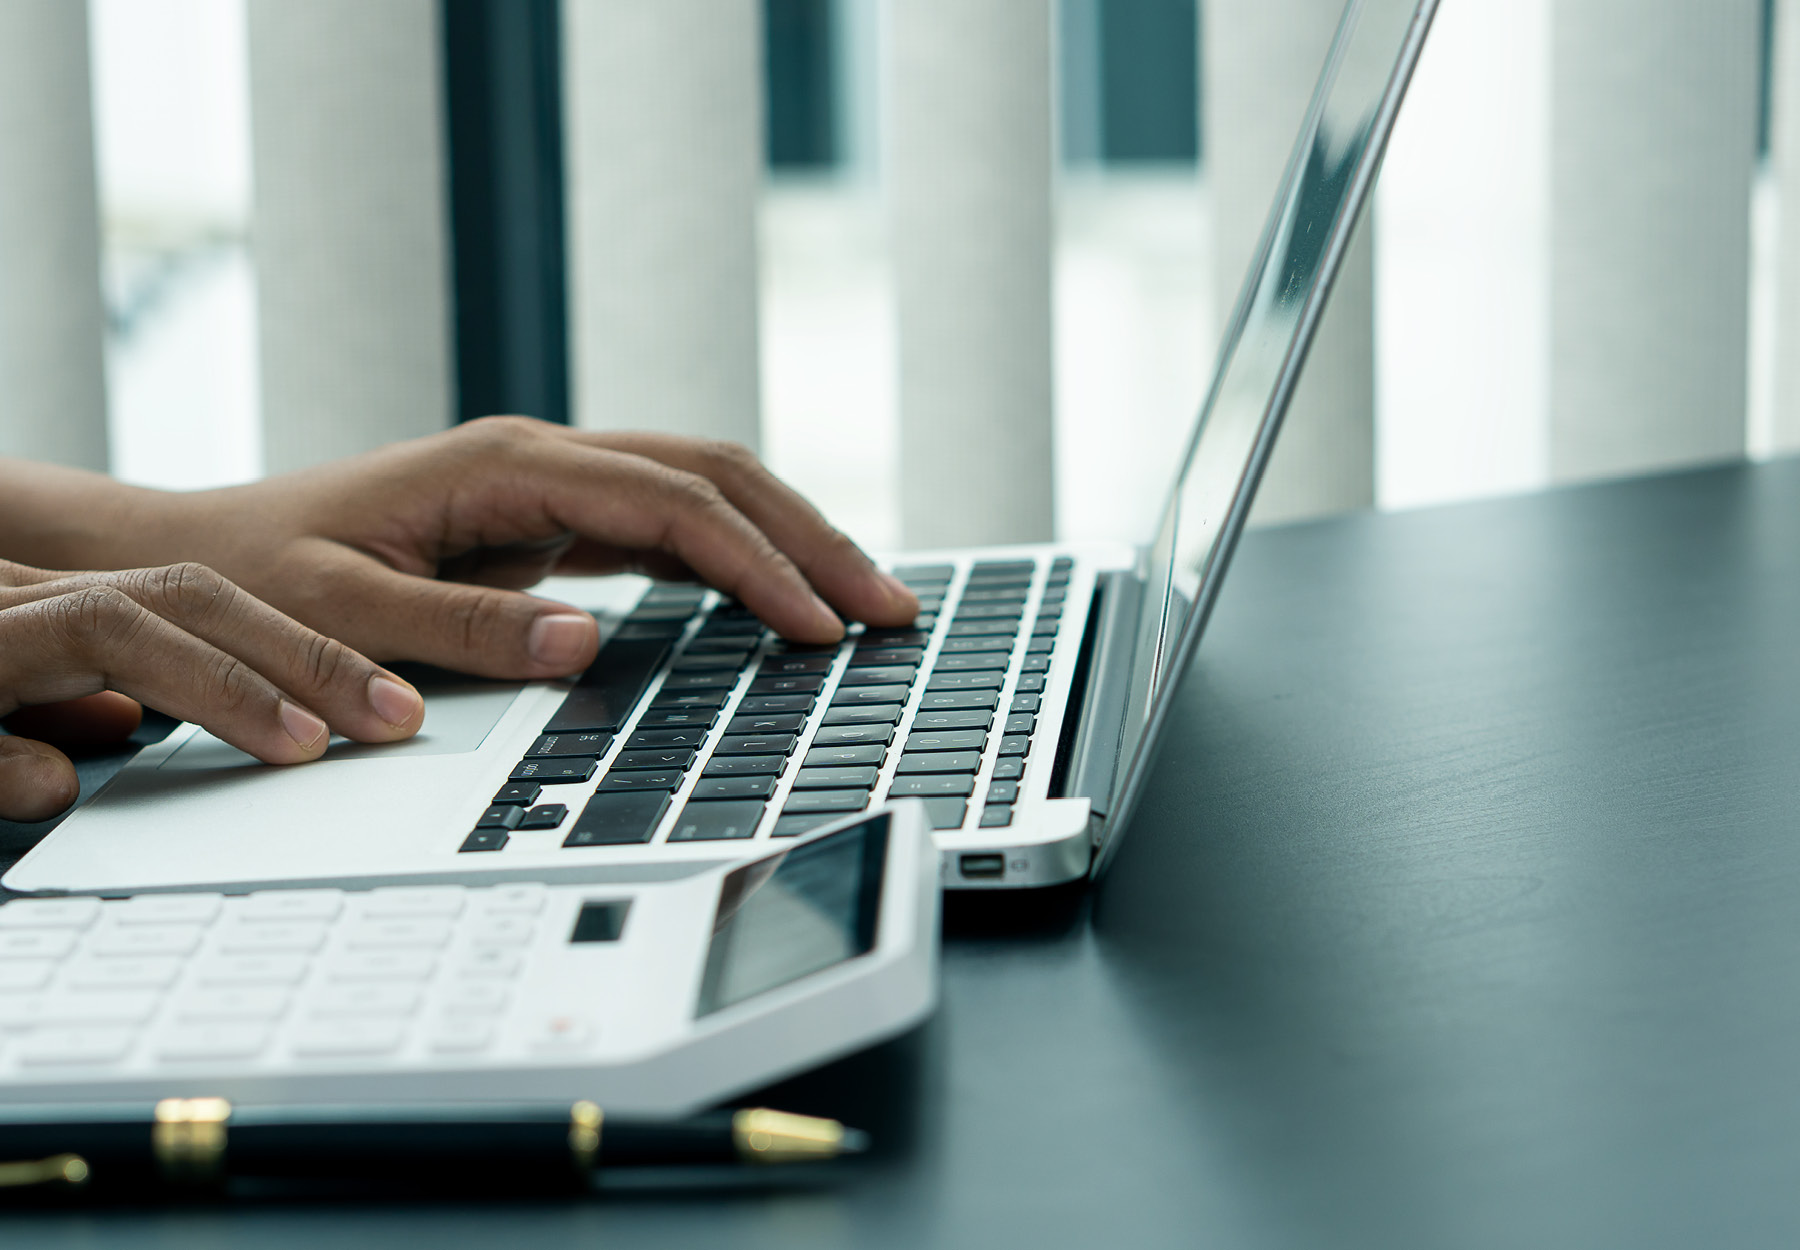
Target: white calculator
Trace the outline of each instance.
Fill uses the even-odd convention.
[[[0,907],[0,1102],[101,1102],[212,1096],[259,1103],[593,1100],[611,1112],[681,1115],[893,1036],[921,1021],[935,1006],[938,929],[937,857],[922,807],[909,800],[826,826],[763,857],[670,883],[592,885],[526,883],[149,894],[115,901],[89,897],[17,899]]]

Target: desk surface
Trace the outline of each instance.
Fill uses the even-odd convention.
[[[38,1247],[107,1244],[404,1245],[1060,1246],[1691,1246],[1800,1244],[1800,690],[1800,461],[1574,489],[1545,496],[1264,531],[1247,538],[1166,740],[1155,780],[1112,874],[1091,896],[1066,894],[994,924],[953,916],[940,1018],[917,1034],[782,1089],[786,1106],[843,1113],[880,1134],[880,1153],[834,1174],[777,1186],[753,1175],[693,1195],[640,1179],[590,1203],[274,1204],[184,1211],[13,1213],[4,1239]]]

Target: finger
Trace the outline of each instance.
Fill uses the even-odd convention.
[[[116,747],[125,742],[141,723],[143,707],[134,700],[112,691],[103,692],[67,702],[22,708],[5,718],[5,726],[10,733],[56,745],[65,751],[88,752]]]
[[[435,580],[398,572],[371,557],[340,551],[321,574],[316,602],[301,613],[328,612],[334,633],[353,643],[362,652],[386,661],[410,659],[481,676],[515,680],[558,678],[581,672],[593,662],[600,642],[595,619],[568,606],[513,591]]]
[[[22,706],[67,701],[111,688],[181,719],[197,722],[220,738],[268,763],[296,763],[318,757],[329,743],[326,722],[291,699],[242,660],[178,628],[111,586],[93,586],[0,611],[0,716],[7,716]]]
[[[827,522],[809,502],[769,471],[748,449],[733,443],[650,433],[583,434],[572,430],[570,435],[676,467],[709,479],[742,514],[788,556],[828,602],[857,620],[879,625],[908,624],[919,611],[916,596],[896,579],[880,571],[855,542]]]
[[[21,737],[0,737],[0,819],[28,823],[46,820],[66,810],[79,798],[79,780],[72,762],[60,752],[45,744]]]
[[[11,600],[47,598],[93,586],[115,587],[137,603],[191,635],[246,663],[305,707],[322,715],[335,731],[361,742],[388,742],[412,736],[423,722],[423,700],[412,686],[341,643],[316,632],[267,605],[212,570],[194,563],[105,574],[82,574],[9,592]]]

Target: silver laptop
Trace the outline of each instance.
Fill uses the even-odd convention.
[[[1158,731],[1207,620],[1350,235],[1371,187],[1437,0],[1350,0],[1221,348],[1218,367],[1159,523],[1139,549],[1052,545],[915,553],[885,563],[919,593],[924,610],[912,629],[854,630],[840,647],[787,646],[738,605],[702,589],[617,579],[545,588],[595,611],[608,637],[595,664],[579,682],[502,685],[448,676],[421,681],[429,711],[419,738],[396,746],[335,745],[319,763],[269,769],[192,725],[145,751],[98,796],[45,839],[4,878],[13,890],[105,893],[365,879],[652,881],[690,875],[895,796],[921,797],[930,813],[946,885],[978,889],[1048,886],[1098,873],[1110,859],[1154,762]]]

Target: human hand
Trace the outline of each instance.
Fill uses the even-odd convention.
[[[0,736],[0,818],[22,821],[44,820],[69,806],[79,794],[75,767],[56,743],[69,747],[128,736],[140,717],[136,700],[195,723],[267,763],[295,763],[317,758],[328,746],[331,730],[365,743],[410,738],[423,722],[423,701],[410,685],[346,647],[293,621],[205,567],[191,564],[109,573],[58,573],[0,561],[0,714],[13,736]]]
[[[827,643],[842,637],[840,613],[876,625],[906,625],[917,613],[917,600],[741,447],[675,436],[588,432],[517,417],[500,417],[253,485],[186,496],[165,496],[133,526],[132,564],[199,558],[292,617],[379,660],[409,659],[497,678],[526,679],[566,676],[591,664],[599,644],[592,617],[520,592],[548,575],[635,571],[666,578],[697,578],[736,596],[779,633],[796,641]]]

